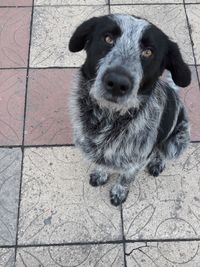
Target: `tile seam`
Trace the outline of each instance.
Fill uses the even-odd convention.
[[[29,74],[30,56],[31,43],[32,35],[33,16],[34,10],[34,0],[32,0],[32,6],[30,22],[29,42],[28,53],[27,64],[26,83],[25,95],[24,102],[24,115],[23,119],[24,119],[23,123],[22,140],[22,144],[21,149],[22,153],[21,164],[21,171],[20,180],[18,200],[18,211],[17,215],[16,234],[15,246],[14,261],[15,266],[16,264],[17,251],[18,243],[19,225],[20,212],[21,196],[22,185],[23,175],[24,157],[24,144],[25,132],[26,114],[27,102],[28,86]]]

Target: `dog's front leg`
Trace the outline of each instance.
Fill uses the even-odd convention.
[[[138,171],[138,170],[135,169],[134,171],[131,171],[124,174],[119,174],[118,179],[118,181],[111,190],[110,193],[110,197],[111,203],[115,206],[117,206],[124,202],[126,202],[125,201],[127,197],[128,196],[130,183],[133,182]]]
[[[90,185],[95,186],[95,187],[98,186],[105,184],[108,180],[109,176],[107,172],[100,167],[97,167],[91,172],[90,177]]]

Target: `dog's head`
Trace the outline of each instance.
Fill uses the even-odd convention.
[[[81,24],[76,30],[70,40],[69,45],[69,50],[75,53],[85,48],[87,55],[86,60],[82,68],[85,77],[89,80],[94,81],[90,90],[90,93],[98,102],[107,106],[115,106],[119,108],[128,108],[136,106],[141,95],[145,95],[150,93],[156,82],[165,69],[170,71],[175,84],[182,87],[188,86],[191,80],[190,70],[183,60],[177,44],[173,42],[157,27],[146,20],[128,15],[116,14],[99,17],[95,17],[88,20]]]

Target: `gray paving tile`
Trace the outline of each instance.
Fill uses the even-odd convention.
[[[86,163],[78,151],[73,147],[57,147],[51,148],[26,149],[25,153],[21,203],[19,233],[19,244],[57,243],[70,242],[77,242],[121,239],[121,224],[120,209],[112,206],[109,200],[109,191],[110,183],[107,187],[95,188],[89,185],[89,169],[91,166]]]
[[[200,64],[200,37],[199,33],[200,17],[200,5],[187,5],[186,8],[190,25],[191,29],[191,33],[194,45],[194,49],[195,55],[197,62],[197,64]]]
[[[200,262],[200,252],[199,248],[200,246],[200,242],[193,241],[195,242],[155,242],[140,243],[128,244],[126,249],[126,253],[127,267],[136,267],[140,266],[145,267],[153,266],[166,267],[177,267],[181,266],[186,267],[198,267]]]
[[[34,10],[33,28],[32,35],[32,41],[30,57],[30,63],[31,67],[38,67],[61,66],[65,66],[70,67],[79,66],[84,61],[85,53],[86,52],[82,52],[74,54],[70,53],[68,49],[68,43],[72,33],[79,24],[83,21],[91,17],[106,14],[108,14],[108,6],[65,6],[61,7],[36,7]]]
[[[14,249],[12,248],[0,248],[0,266],[3,267],[12,267],[16,266],[14,264]]]
[[[0,149],[0,245],[15,245],[16,228],[18,207],[19,183],[20,185],[21,161],[21,150],[17,148],[18,149]]]
[[[22,248],[18,249],[17,260],[16,267],[23,267],[27,266],[36,267],[42,266],[46,267],[69,266],[76,266],[87,267],[91,266],[102,267],[124,267],[124,262],[122,245],[86,245],[84,246],[66,246],[52,247],[26,248]]]
[[[186,5],[188,3],[200,3],[200,0],[185,0]]]
[[[178,160],[167,164],[166,170],[158,177],[153,177],[143,173],[139,175],[133,184],[130,191],[129,196],[123,207],[124,222],[125,234],[127,239],[168,239],[191,238],[195,238],[200,237],[200,174],[199,170],[200,166],[200,143],[194,144],[196,143],[190,145],[184,155]]]
[[[107,4],[107,0],[79,0],[78,2],[75,0],[35,0],[34,3],[36,5],[66,5],[96,5]]]
[[[176,41],[179,45],[184,58],[188,63],[193,64],[194,62],[192,51],[192,46],[191,46],[185,13],[183,5],[133,5],[125,6],[111,6],[111,13],[124,13],[139,16],[147,19],[156,25],[164,31],[172,40]]]
[[[183,3],[183,1],[181,0],[110,0],[110,3],[113,4],[153,4],[151,3],[156,4],[170,3],[174,4],[175,3]]]

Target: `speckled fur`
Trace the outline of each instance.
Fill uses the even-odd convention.
[[[123,52],[122,46],[128,36],[124,35],[124,39],[119,39],[116,45],[107,56],[100,61],[96,78],[91,80],[87,80],[80,69],[76,79],[76,84],[72,91],[70,107],[74,131],[74,141],[77,147],[79,147],[86,157],[97,166],[96,177],[94,171],[92,184],[96,186],[105,183],[108,179],[109,174],[118,173],[118,181],[111,191],[110,194],[112,204],[118,205],[125,201],[128,194],[129,185],[134,179],[139,170],[148,167],[150,174],[157,176],[164,168],[166,159],[175,159],[182,153],[189,143],[189,130],[187,117],[183,106],[176,92],[167,84],[158,79],[154,86],[150,95],[137,95],[137,91],[142,77],[142,71],[137,53],[129,59],[127,66],[128,69],[131,60],[137,63],[134,71],[134,75],[138,75],[138,81],[134,84],[137,88],[133,90],[135,95],[126,100],[124,106],[123,103],[114,104],[101,98],[101,83],[101,77],[110,59],[112,64],[116,65],[120,62],[119,58],[112,60],[113,55],[120,54],[123,59],[124,53],[132,55],[131,51],[127,50]],[[157,143],[157,138],[161,121],[168,95],[166,90],[171,90],[175,103],[175,114],[170,132],[161,143]],[[115,17],[115,19],[123,22],[123,16]],[[148,23],[144,20],[140,25],[147,27]],[[126,45],[126,49],[131,49],[131,47]],[[181,119],[178,118],[181,111]],[[139,36],[135,45],[136,46],[139,39]],[[142,34],[142,28],[139,33]]]

